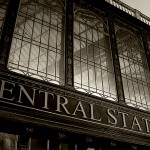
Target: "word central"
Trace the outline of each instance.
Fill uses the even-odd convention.
[[[117,127],[127,129],[127,130],[141,132],[149,134],[150,130],[150,120],[147,118],[145,118],[138,116],[133,115],[126,112],[124,112],[105,107],[93,102],[94,103],[87,102],[70,97],[53,93],[49,91],[45,91],[41,89],[36,89],[18,84],[9,82],[8,81],[0,80],[0,100],[2,101],[6,101],[10,103],[13,103],[29,107],[36,108],[35,112],[36,111],[41,110],[46,110],[42,112],[45,113],[45,111],[52,112],[58,114],[62,114],[68,116],[70,116],[70,119],[74,119],[79,118],[83,120],[84,121],[89,121],[95,123],[100,123],[104,125]]]

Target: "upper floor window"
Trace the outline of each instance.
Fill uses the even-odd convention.
[[[109,35],[107,25],[107,21],[101,18],[95,14],[89,11],[84,9],[76,8],[74,15],[74,84],[76,89],[90,94],[115,101],[116,99],[116,95],[114,71],[113,69],[111,53],[110,46]]]
[[[150,73],[147,64],[145,53],[141,40],[137,38],[134,34],[127,30],[119,28],[117,28],[116,34],[119,57],[121,69],[122,78],[125,96],[125,99],[127,104],[141,109],[148,110],[150,109]]]
[[[8,68],[15,72],[21,73],[25,75],[37,78],[45,81],[52,82],[58,84],[64,84],[64,37],[63,39],[64,31],[64,7],[61,0],[22,0],[20,6],[15,27],[11,48],[9,59]]]
[[[5,18],[6,12],[8,5],[8,0],[1,0],[0,3],[0,36],[1,34],[1,33],[3,25]]]

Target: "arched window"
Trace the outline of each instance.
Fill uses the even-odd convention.
[[[150,73],[148,68],[145,54],[143,46],[141,41],[133,34],[127,30],[123,29],[118,29],[116,33],[117,40],[117,44],[119,56],[121,71],[123,84],[125,96],[126,103],[131,106],[146,110],[150,109]]]
[[[115,83],[114,72],[112,62],[111,52],[110,47],[109,36],[107,26],[103,20],[93,13],[89,11],[82,9],[76,9],[74,16],[74,84],[76,89],[90,94],[115,101],[116,99],[116,94]]]
[[[58,84],[64,84],[64,36],[63,38],[64,32],[64,7],[62,4],[61,0],[22,0],[17,18],[11,49],[9,59],[8,68],[13,71],[19,73],[46,81],[51,82]]]

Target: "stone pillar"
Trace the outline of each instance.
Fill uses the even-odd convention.
[[[65,32],[66,30],[65,37],[65,82],[66,86],[73,87],[74,87],[74,76],[73,59],[73,1],[71,0],[66,0],[66,9],[65,16],[66,14],[65,27]]]

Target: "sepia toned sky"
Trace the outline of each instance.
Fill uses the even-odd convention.
[[[133,8],[138,10],[142,12],[140,13],[142,13],[149,17],[150,19],[150,0],[119,0],[125,3]]]

